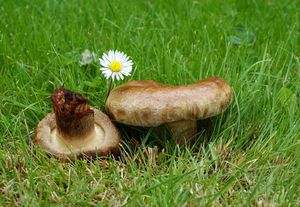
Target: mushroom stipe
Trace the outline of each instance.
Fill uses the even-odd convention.
[[[112,120],[128,125],[146,127],[156,127],[165,124],[172,134],[178,135],[176,141],[178,144],[191,143],[191,138],[196,134],[197,128],[196,120],[205,119],[222,113],[230,104],[233,98],[231,88],[224,79],[217,77],[212,77],[197,82],[193,84],[182,86],[169,86],[151,80],[131,81],[123,84],[113,89],[108,97],[105,108]]]
[[[88,156],[96,156],[94,155],[104,156],[110,153],[115,154],[118,152],[120,140],[120,136],[118,131],[107,115],[96,109],[89,106],[87,99],[62,87],[54,92],[51,97],[55,112],[49,113],[38,125],[36,129],[35,139],[35,143],[45,150],[46,152],[55,156],[61,159],[70,159],[72,160],[79,157]]]

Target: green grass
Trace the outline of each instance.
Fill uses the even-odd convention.
[[[292,0],[260,1],[256,0],[238,1],[207,0],[199,1],[186,0],[178,1],[165,0],[161,1],[84,1],[74,0],[66,1],[0,0],[0,178],[0,206],[44,206],[53,205],[70,206],[111,205],[146,206],[292,206],[300,205],[300,97],[300,2]],[[153,129],[143,129],[136,138],[143,145],[135,150],[129,143],[130,135],[123,134],[123,148],[120,158],[113,158],[90,160],[77,160],[72,163],[62,163],[30,144],[37,124],[52,108],[49,97],[52,92],[62,84],[74,91],[81,93],[88,98],[93,106],[102,109],[108,83],[100,74],[98,63],[82,69],[78,62],[82,51],[87,48],[96,52],[98,56],[110,49],[118,49],[131,56],[135,64],[133,75],[125,80],[151,79],[174,85],[188,84],[209,76],[221,76],[229,82],[234,90],[234,101],[224,114],[210,120],[205,130],[199,132],[198,141],[192,149],[177,149],[170,135],[158,136]],[[143,156],[142,147],[159,146],[159,153],[155,163]],[[114,82],[117,86],[123,82]]]

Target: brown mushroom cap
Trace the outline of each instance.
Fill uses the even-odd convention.
[[[194,84],[183,86],[168,86],[151,80],[145,81],[131,81],[121,85],[112,90],[107,100],[105,108],[112,118],[118,122],[129,125],[149,127],[155,127],[167,123],[185,120],[197,120],[215,116],[223,112],[231,102],[232,98],[232,90],[225,80],[216,77],[202,80]]]
[[[205,79],[193,84],[182,86],[169,86],[151,80],[143,81],[131,81],[121,85],[113,89],[108,98],[105,107],[112,119],[118,122],[129,125],[148,127],[156,127],[163,124],[167,124],[172,131],[178,132],[187,128],[193,129],[186,136],[192,136],[196,131],[196,121],[200,119],[205,119],[209,117],[215,116],[221,113],[228,107],[232,100],[232,92],[231,88],[223,78],[214,77]]]
[[[43,119],[39,123],[36,129],[35,138],[35,143],[49,153],[61,159],[72,159],[83,156],[92,156],[97,155],[104,156],[111,152],[116,153],[119,147],[120,136],[118,131],[109,118],[109,117],[100,111],[87,105],[87,100],[78,94],[73,93],[63,88],[61,88],[52,94],[52,100],[54,104],[55,113],[50,113]],[[62,93],[63,98],[59,97]]]

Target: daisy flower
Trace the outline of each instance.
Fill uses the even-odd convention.
[[[110,50],[107,54],[103,54],[102,58],[99,58],[101,66],[100,70],[101,70],[103,75],[108,79],[111,77],[112,81],[116,78],[118,80],[123,80],[125,76],[129,76],[132,70],[132,67],[133,63],[127,55],[117,50],[114,51]]]

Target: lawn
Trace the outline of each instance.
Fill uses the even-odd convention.
[[[300,205],[300,21],[300,1],[294,0],[251,0],[241,1],[203,0],[119,1],[115,0],[99,1],[78,1],[0,0],[0,177],[0,206],[47,206],[51,205],[70,206],[231,206],[295,206]],[[80,67],[79,62],[81,54],[87,48],[99,56],[111,49],[119,49],[131,57],[134,63],[134,73],[122,81],[114,81],[115,87],[129,80],[153,80],[172,85],[189,84],[210,76],[220,76],[227,80],[234,90],[234,100],[228,109],[220,116],[199,122],[197,141],[193,147],[176,147],[173,137],[166,133],[159,135],[152,128],[126,128],[121,125],[123,147],[119,157],[110,156],[104,159],[83,159],[63,163],[53,157],[47,156],[43,151],[32,144],[35,127],[45,115],[53,110],[50,99],[51,93],[62,85],[87,97],[92,105],[103,110],[108,83],[99,71],[100,65],[97,61],[87,67]],[[155,146],[159,148],[157,157],[154,161],[146,154]]]

